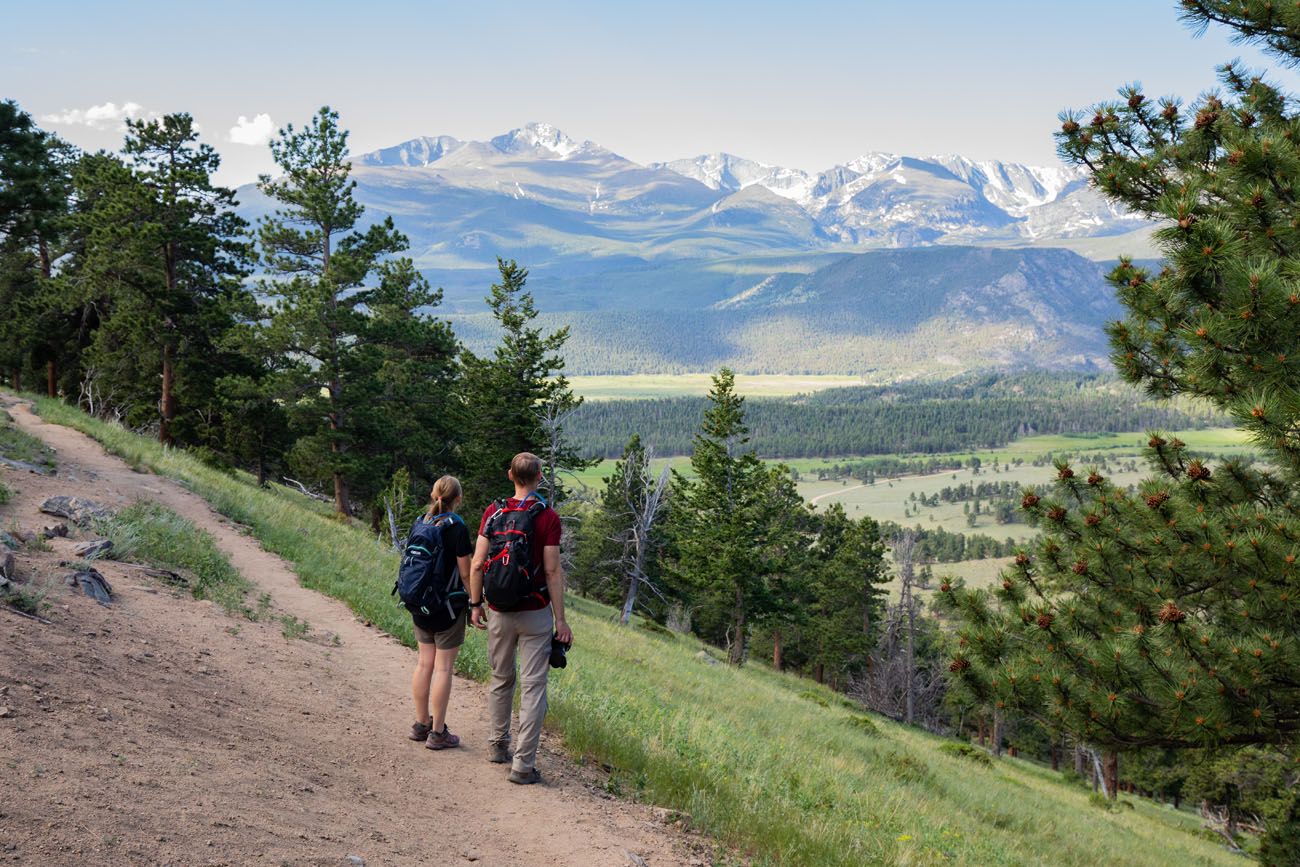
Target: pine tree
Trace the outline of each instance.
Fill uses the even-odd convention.
[[[68,228],[67,213],[75,151],[60,139],[38,128],[29,115],[10,100],[0,102],[0,370],[7,372],[14,387],[21,387],[23,368],[43,367],[46,393],[56,396],[67,345],[78,324],[59,304],[53,293],[54,262],[62,253],[60,246]]]
[[[885,561],[886,548],[877,523],[867,515],[856,521],[848,517],[841,505],[835,502],[817,520],[818,532],[807,577],[809,661],[821,681],[828,675],[834,682],[843,683],[864,667],[877,638],[886,595],[884,587],[891,579]]]
[[[1159,397],[1199,397],[1235,417],[1262,448],[1270,469],[1233,459],[1214,466],[1189,454],[1178,439],[1153,432],[1148,455],[1154,473],[1134,495],[1111,484],[1101,472],[1059,464],[1052,487],[1025,490],[1021,508],[1044,535],[1003,573],[1001,586],[983,593],[945,585],[941,596],[964,614],[960,651],[949,666],[976,694],[1110,750],[1272,743],[1294,751],[1300,727],[1299,579],[1294,562],[1300,551],[1300,377],[1300,295],[1294,287],[1299,239],[1300,118],[1292,99],[1257,75],[1231,64],[1221,69],[1224,92],[1208,94],[1186,108],[1171,97],[1153,102],[1134,85],[1120,90],[1121,100],[1063,115],[1059,141],[1063,157],[1088,169],[1099,189],[1114,201],[1161,222],[1155,236],[1165,262],[1157,273],[1123,259],[1110,276],[1128,316],[1110,328],[1115,364],[1125,378]],[[1188,2],[1183,11],[1194,23],[1227,22],[1243,39],[1260,41],[1291,65],[1299,59],[1300,12],[1273,2]]]
[[[615,463],[609,475],[602,478],[603,487],[593,507],[587,510],[580,521],[575,559],[574,579],[582,594],[612,605],[622,602],[623,574],[622,566],[633,521],[627,501],[627,492],[639,493],[638,477],[634,470],[629,474],[629,464],[634,466],[644,459],[645,448],[638,433],[634,434],[626,445],[621,456]]]
[[[748,431],[744,419],[743,398],[736,394],[734,373],[724,367],[715,377],[691,459],[694,478],[673,471],[673,502],[668,529],[672,554],[664,567],[675,584],[688,588],[696,627],[705,638],[728,647],[730,662],[740,664],[745,661],[750,629],[793,599],[782,593],[782,581],[792,579],[796,553],[806,549],[807,539],[803,536],[809,513],[785,467],[768,467],[747,449]]]
[[[467,484],[467,497],[473,506],[483,505],[502,485],[512,456],[525,451],[540,454],[551,468],[579,469],[590,464],[564,436],[562,427],[548,433],[545,419],[561,417],[581,404],[563,375],[564,361],[559,353],[570,335],[566,327],[548,335],[533,324],[538,314],[532,294],[526,290],[528,271],[513,261],[498,259],[500,282],[493,284],[486,300],[501,331],[501,340],[491,356],[481,358],[466,350],[462,354],[464,372],[461,405],[461,429],[465,433],[462,458]],[[563,499],[563,484],[552,469],[544,493],[555,503]]]
[[[441,290],[433,290],[408,258],[384,261],[378,269],[379,283],[366,299],[369,315],[365,341],[377,352],[377,407],[383,410],[375,416],[381,428],[370,433],[362,447],[387,461],[382,471],[385,478],[403,468],[415,486],[426,490],[441,474],[458,470],[454,419],[458,345],[448,322],[435,319],[428,312],[442,302]]]
[[[347,153],[347,132],[339,127],[337,113],[323,106],[303,130],[289,124],[270,145],[281,176],[261,176],[260,189],[280,207],[261,222],[258,234],[266,277],[261,282],[261,292],[271,300],[266,343],[282,360],[276,378],[277,390],[301,433],[289,455],[298,472],[331,485],[336,513],[351,514],[350,487],[369,478],[377,490],[389,475],[375,472],[377,462],[364,453],[363,429],[375,425],[376,401],[384,390],[375,376],[380,354],[364,342],[369,324],[365,306],[371,295],[363,289],[383,257],[403,251],[408,243],[388,218],[362,231],[358,228],[365,208],[355,200]]]
[[[153,121],[128,120],[124,151],[129,162],[97,161],[86,176],[97,189],[77,221],[85,236],[76,279],[92,291],[107,291],[109,312],[102,318],[88,364],[112,371],[109,378],[135,397],[131,402],[139,408],[157,406],[158,439],[166,444],[176,441],[175,425],[182,396],[189,410],[197,410],[211,398],[219,365],[214,366],[221,338],[233,325],[234,308],[249,301],[242,284],[248,253],[242,234],[245,222],[234,213],[234,191],[211,183],[221,159],[211,146],[200,142],[192,117],[175,113]]]

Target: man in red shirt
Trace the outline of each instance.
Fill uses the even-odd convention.
[[[560,560],[561,522],[557,513],[536,494],[541,480],[541,461],[532,453],[520,453],[513,458],[508,474],[515,490],[513,498],[491,504],[483,514],[470,573],[471,624],[485,629],[484,598],[485,569],[498,525],[491,519],[531,508],[536,500],[544,506],[534,515],[528,536],[530,595],[504,609],[487,599],[488,656],[493,670],[489,690],[489,709],[492,727],[490,761],[498,763],[510,762],[510,720],[516,681],[516,657],[523,672],[517,744],[508,780],[524,785],[541,781],[534,763],[547,703],[547,684],[552,637],[568,645],[573,636],[566,622],[564,608],[564,575]]]

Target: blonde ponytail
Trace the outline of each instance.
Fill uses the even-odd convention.
[[[432,517],[449,511],[462,497],[462,488],[458,479],[450,475],[444,475],[436,481],[431,491],[430,498],[430,504],[427,511],[427,517]]]

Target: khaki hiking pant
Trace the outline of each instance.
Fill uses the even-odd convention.
[[[489,689],[489,708],[492,730],[492,743],[509,744],[511,715],[517,675],[516,655],[522,670],[522,682],[517,743],[515,747],[512,770],[528,773],[534,766],[537,748],[547,707],[547,687],[553,624],[552,610],[549,605],[544,610],[508,612],[489,611],[488,616],[488,652],[492,673]]]

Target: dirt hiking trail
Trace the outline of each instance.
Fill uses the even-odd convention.
[[[49,585],[47,625],[0,610],[0,861],[30,864],[283,864],[358,865],[468,864],[573,866],[711,864],[707,844],[664,824],[664,812],[614,799],[600,790],[597,773],[568,763],[545,734],[539,762],[546,784],[520,788],[505,781],[507,767],[487,763],[485,689],[457,676],[447,719],[463,740],[462,748],[435,753],[405,738],[413,718],[408,689],[414,652],[360,621],[341,603],[300,586],[291,568],[199,498],[167,479],[134,471],[77,431],[44,422],[24,404],[8,401],[15,424],[55,449],[59,468],[53,477],[0,469],[16,498],[0,509],[0,526],[35,531],[57,520],[37,512],[46,496],[76,494],[118,510],[137,500],[156,500],[212,534],[233,565],[271,599],[274,610],[308,622],[307,640],[286,638],[275,617],[249,622],[111,560],[97,564],[117,593],[115,605],[106,608],[62,586],[73,539],[53,538],[48,552],[26,547],[16,553],[19,578],[30,586]]]

